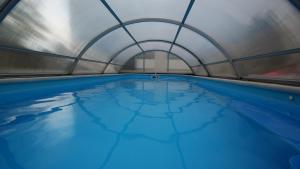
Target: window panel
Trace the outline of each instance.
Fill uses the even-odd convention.
[[[141,46],[145,51],[150,50],[156,50],[154,49],[164,50],[168,51],[170,49],[171,45],[172,44],[161,42],[147,42],[139,44],[141,45]]]
[[[160,52],[154,51],[156,52],[147,52],[144,54],[145,60],[145,72],[152,73],[167,73],[167,65],[168,60],[167,53],[165,52]]]
[[[104,73],[109,74],[114,74],[119,73],[119,72],[121,68],[121,66],[109,64],[106,69]]]
[[[134,19],[145,18],[164,18],[171,19],[179,21],[181,21],[183,17],[189,3],[189,1],[183,0],[146,0],[141,2],[140,0],[108,0],[107,2],[116,13],[121,19],[122,21],[126,21]]]
[[[211,76],[222,77],[236,77],[234,71],[232,67],[229,63],[219,63],[221,64],[208,65],[207,68],[211,75]]]
[[[84,45],[101,32],[114,25],[118,24],[115,19],[103,5],[99,1],[89,0],[84,1],[80,0],[21,0],[0,25],[0,45],[12,47],[24,48],[37,51],[46,52],[70,56],[77,56]]]
[[[179,26],[171,24],[159,22],[143,22],[139,23],[130,25],[127,26],[128,29],[138,42],[139,41],[155,39],[171,41],[171,42],[174,40],[178,27]]]
[[[192,74],[192,72],[188,65],[181,59],[174,55],[170,54],[169,57],[169,68],[168,72],[170,73],[187,74]]]
[[[290,2],[285,0],[272,0],[271,4],[269,0],[253,0],[249,1],[233,0],[203,0],[195,2],[187,19],[186,23],[196,27],[205,32],[217,41],[235,58],[267,53],[274,51],[296,48],[300,46],[300,13],[296,8],[292,6]]]
[[[174,45],[171,51],[171,52],[176,54],[180,56],[182,58],[191,66],[193,66],[200,65],[199,61],[191,54],[182,48],[175,45]]]
[[[144,64],[144,59],[143,54],[139,54],[141,55],[138,55],[128,60],[124,66],[122,68],[121,72],[126,72],[130,73],[128,72],[134,73],[143,72],[144,68],[143,70]]]
[[[80,60],[75,69],[73,73],[76,74],[89,74],[98,73],[102,73],[102,72],[104,69],[106,64],[102,63],[92,62],[88,61]]]
[[[237,69],[240,73],[242,77],[247,78],[271,79],[290,80],[295,80],[299,82],[300,80],[300,55],[299,53],[297,54],[293,54],[281,56],[270,57],[258,59],[239,61],[235,62],[236,67]]]
[[[37,74],[35,75],[44,74],[64,74],[74,61],[74,59],[63,58],[50,56],[46,56],[41,54],[35,53],[25,53],[20,51],[16,51],[6,50],[1,49],[0,52],[0,75],[10,75]]]
[[[126,63],[130,58],[139,53],[142,52],[136,45],[135,46],[131,46],[131,47],[122,52],[112,60],[112,63],[115,64],[122,65]]]
[[[209,76],[208,75],[203,66],[194,66],[196,67],[192,67],[193,71],[194,71],[195,75],[205,76]]]
[[[194,53],[205,63],[209,63],[219,61],[226,60],[226,59],[222,53],[214,46],[207,40],[198,34],[192,31],[185,28],[183,28],[180,33],[176,42],[177,43],[182,45],[188,48]]]
[[[130,38],[130,36],[123,30],[125,29],[120,28],[108,34],[99,40],[84,54],[83,58],[84,58],[101,61],[104,62],[108,62],[111,58],[112,56],[125,47],[135,42]]]

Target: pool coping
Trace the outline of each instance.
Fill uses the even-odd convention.
[[[274,90],[286,92],[290,92],[300,94],[300,87],[281,84],[266,83],[264,82],[247,81],[235,79],[228,79],[216,77],[209,77],[192,75],[180,74],[160,74],[163,75],[175,75],[187,77],[191,77],[209,80],[223,82],[234,84],[251,87],[255,87]],[[94,77],[113,76],[134,75],[148,75],[150,74],[134,73],[123,73],[121,74],[98,74],[78,75],[72,75],[54,76],[34,77],[20,77],[12,78],[0,79],[0,84],[8,83],[25,82],[33,82],[45,80],[57,80],[70,79],[88,77]]]

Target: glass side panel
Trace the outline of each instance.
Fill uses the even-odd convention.
[[[26,53],[18,51],[14,51],[6,50],[1,49],[0,52],[0,75],[23,75],[30,74],[34,75],[49,74],[63,74],[67,72],[67,70],[74,61],[74,59],[70,59],[57,57],[52,57],[34,53]]]
[[[73,73],[76,74],[87,74],[102,73],[102,72],[104,69],[106,64],[102,63],[92,62],[81,60],[80,60],[75,69]]]
[[[114,74],[119,73],[119,72],[121,68],[121,66],[109,64],[104,72],[104,73],[109,74]]]
[[[167,53],[165,52],[160,52],[157,51],[153,52],[146,52],[144,56],[145,56],[145,72],[152,73],[167,73],[167,65],[168,60]]]
[[[145,51],[150,50],[164,50],[169,51],[169,50],[171,46],[171,44],[162,42],[147,42],[139,44],[141,45],[141,46]]]
[[[88,43],[94,37],[100,33],[114,25],[118,24],[115,19],[103,5],[99,1],[89,0],[81,1],[83,0],[21,0],[11,12],[3,21],[0,25],[0,45],[5,46],[23,48],[32,50],[52,53],[70,56],[77,56],[82,49],[84,45]]]
[[[175,45],[174,45],[171,51],[171,52],[176,54],[180,56],[183,59],[191,66],[193,66],[200,65],[199,61],[191,54],[182,48]]]
[[[204,68],[202,67],[204,66],[194,66],[196,67],[192,67],[193,71],[194,71],[195,75],[206,76],[208,75]]]
[[[208,65],[207,68],[211,75],[211,76],[222,77],[236,77],[234,71],[232,67],[229,63],[222,63],[220,64]]]
[[[249,56],[281,50],[296,48],[300,46],[300,13],[288,0],[273,0],[271,4],[269,0],[252,0],[248,1],[234,0],[200,0],[195,2],[187,19],[186,23],[196,27],[205,32],[217,41],[235,58]]]
[[[222,53],[214,46],[207,40],[201,36],[194,32],[188,29],[184,28],[183,27],[180,33],[176,42],[177,43],[187,47],[194,53],[205,63],[209,63],[219,61],[226,60],[226,59]]]
[[[157,40],[165,40],[173,42],[172,41],[174,40],[178,27],[179,26],[171,24],[159,22],[143,22],[141,23],[140,23],[129,25],[127,27],[130,32],[135,38],[137,41],[150,40],[152,39]]]
[[[124,65],[121,70],[121,72],[128,72],[135,73],[139,73],[143,72],[144,64],[144,59],[143,54],[141,54],[139,55],[134,57],[128,60]]]
[[[135,42],[130,38],[130,36],[123,30],[125,29],[120,28],[108,34],[99,40],[84,54],[83,58],[84,58],[101,61],[106,62],[108,62],[111,58],[112,56],[125,47]]]
[[[170,54],[169,57],[169,67],[168,72],[170,73],[187,74],[192,74],[192,72],[188,65],[181,59],[174,55]]]
[[[237,69],[243,78],[248,78],[271,79],[285,80],[289,80],[296,81],[300,82],[300,55],[299,53],[297,54],[293,54],[281,56],[256,59],[251,60],[239,61],[235,62]]]
[[[122,21],[126,21],[134,19],[147,18],[162,18],[171,19],[179,21],[181,21],[183,17],[189,3],[189,1],[185,0],[146,0],[141,2],[141,0],[107,0],[107,2],[116,13],[121,19]]]
[[[122,52],[112,60],[112,63],[115,64],[122,65],[126,63],[130,58],[139,53],[142,52],[137,46],[132,46],[126,50]]]

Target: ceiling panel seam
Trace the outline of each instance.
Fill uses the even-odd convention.
[[[177,39],[181,30],[183,25],[184,25],[190,11],[191,10],[195,0],[190,0],[190,2],[185,13],[183,18],[179,26],[178,25],[178,29],[176,33],[173,41],[171,45],[169,50],[167,58],[168,56],[169,58],[169,55],[173,47],[173,46]],[[169,69],[169,60],[168,58],[167,69],[168,71]],[[210,76],[210,74],[207,75]]]
[[[139,45],[138,45],[137,41],[129,31],[121,20],[118,16],[109,5],[105,0],[100,0],[104,6],[108,9],[111,14],[119,23],[122,27],[132,39],[137,45],[140,49],[142,51],[144,51],[142,47]]]

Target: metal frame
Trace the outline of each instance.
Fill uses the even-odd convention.
[[[201,65],[195,65],[198,66],[203,66],[209,77],[210,75],[210,73],[206,67],[203,63],[198,56],[191,51],[185,47],[181,45],[170,41],[157,39],[154,39],[150,40],[146,40],[137,42],[140,44],[142,43],[153,42],[159,42],[173,44],[181,48],[192,55],[200,64]],[[121,53],[129,48],[136,45],[135,44],[134,42],[133,44],[131,44],[125,47],[117,52],[111,56],[109,62],[108,60],[108,64],[112,64],[110,63]],[[170,50],[169,53],[171,52]],[[191,67],[193,67],[192,65]]]
[[[221,52],[227,60],[226,61],[230,63],[232,66],[234,71],[238,78],[239,78],[239,76],[232,62],[231,56],[227,53],[225,49],[215,40],[207,34],[200,30],[190,25],[184,24],[183,23],[182,27],[186,28],[194,32],[207,40]],[[96,36],[89,42],[87,44],[81,51],[77,57],[76,56],[76,60],[69,71],[68,70],[69,74],[73,74],[72,73],[77,64],[80,59],[85,53],[91,47],[99,40],[106,35],[117,29],[121,28],[123,26],[120,24],[118,25],[116,25],[104,31]],[[182,23],[174,20],[159,18],[142,18],[140,19],[136,19],[125,22],[122,25],[126,27],[128,25],[146,22],[159,22],[171,24],[175,25],[179,25]]]
[[[163,52],[167,53],[170,51],[158,49],[154,49],[152,50],[146,50],[143,52],[138,53],[130,57],[125,63],[125,64],[124,64],[120,67],[120,71],[121,70],[126,63],[126,62],[132,58],[145,53],[150,52],[155,52],[155,51],[159,52]],[[191,66],[188,64],[187,63],[183,58],[178,55],[174,53],[171,52],[169,53],[179,58],[180,59],[189,67],[193,74],[195,74],[195,73]],[[105,69],[107,68],[105,68],[103,72],[105,72]],[[145,68],[144,66],[143,70]]]
[[[190,0],[190,2],[187,9],[181,22],[175,35],[173,42],[172,42],[167,56],[168,58],[167,69],[167,73],[169,70],[169,55],[173,47],[173,46],[177,39],[181,30],[183,25],[184,25],[186,20],[193,5],[195,1],[196,0]]]

